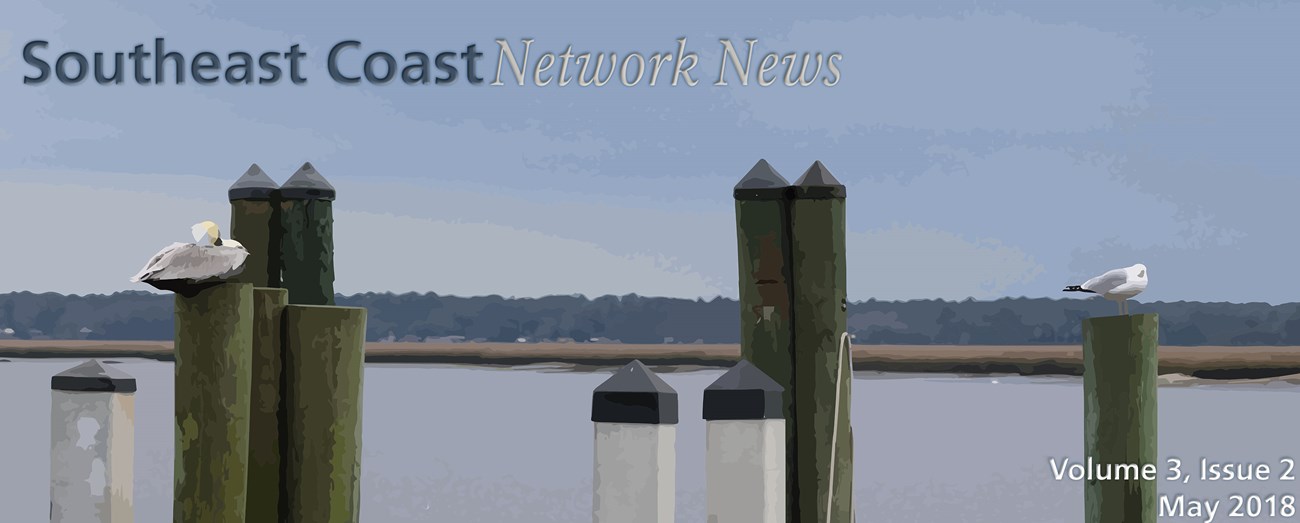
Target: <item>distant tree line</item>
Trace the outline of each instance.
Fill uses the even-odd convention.
[[[738,343],[738,302],[730,299],[694,300],[636,296],[550,296],[541,298],[461,297],[420,294],[366,293],[337,297],[338,304],[368,308],[367,340],[374,341],[610,342],[633,343]],[[1101,300],[1007,298],[991,301],[920,300],[893,302],[871,300],[849,304],[848,329],[857,344],[940,344],[967,345],[1080,344],[1082,318],[1114,315],[1115,304]],[[134,291],[103,295],[68,295],[24,292],[0,294],[0,338],[35,339],[167,340],[173,337],[172,296]],[[1300,345],[1300,304],[1157,302],[1132,304],[1131,311],[1160,313],[1160,343],[1167,345]]]

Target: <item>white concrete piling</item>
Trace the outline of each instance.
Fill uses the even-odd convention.
[[[594,431],[593,523],[673,523],[675,507],[675,451],[678,404],[676,391],[639,361],[632,361],[593,391],[592,417]]]
[[[52,376],[50,515],[51,523],[128,523],[133,521],[134,405],[135,379],[121,371],[92,360]]]
[[[782,409],[783,387],[745,359],[741,361],[704,390],[703,417],[706,421],[706,478],[708,523],[783,523],[786,517],[786,457],[785,424]]]

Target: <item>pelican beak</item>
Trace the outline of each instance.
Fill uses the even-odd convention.
[[[208,221],[206,230],[209,239],[213,245],[220,245],[220,241],[219,228],[214,222]]]
[[[217,225],[211,221],[205,221],[194,225],[192,228],[192,234],[197,244],[216,245],[219,238],[219,231]]]

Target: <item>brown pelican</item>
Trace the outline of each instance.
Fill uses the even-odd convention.
[[[1098,294],[1108,300],[1116,301],[1120,309],[1120,314],[1128,314],[1127,300],[1139,294],[1146,289],[1148,282],[1146,265],[1136,264],[1129,267],[1112,270],[1091,279],[1080,285],[1067,286],[1063,291],[1070,292],[1084,292]]]
[[[191,229],[195,243],[174,243],[154,255],[139,273],[131,278],[130,282],[144,282],[158,289],[176,292],[187,295],[220,283],[242,272],[248,252],[239,242],[230,239],[221,240],[217,225],[211,221],[205,221],[194,225]]]

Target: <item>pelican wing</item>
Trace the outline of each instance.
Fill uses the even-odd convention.
[[[144,271],[140,281],[188,280],[196,281],[214,278],[224,278],[241,272],[247,253],[244,249],[207,246],[200,246],[193,244],[179,244],[179,247],[166,249],[157,256],[157,261]]]
[[[1081,285],[1082,288],[1099,294],[1107,294],[1128,282],[1128,276],[1125,269],[1115,269],[1093,278]]]
[[[176,242],[163,249],[153,256],[136,275],[129,280],[132,282],[140,282],[151,278],[149,277],[160,269],[159,265],[162,261],[175,251],[188,245],[193,246],[193,244],[189,244]]]
[[[232,277],[242,273],[246,259],[250,254],[243,246],[236,243],[237,246],[223,246],[211,248],[217,251],[219,256],[226,260],[225,263],[226,268],[225,272],[217,275],[217,278],[224,279]]]

